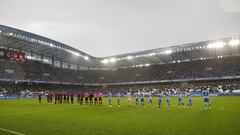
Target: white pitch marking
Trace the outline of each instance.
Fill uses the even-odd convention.
[[[25,134],[14,131],[5,129],[4,128],[0,128],[1,131],[3,131],[17,135],[25,135]]]

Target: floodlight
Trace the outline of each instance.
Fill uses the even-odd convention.
[[[233,39],[227,43],[230,45],[233,46],[238,46],[240,43],[240,41],[237,39]]]
[[[80,54],[76,52],[72,52],[74,55],[79,56],[80,56]]]
[[[133,59],[133,56],[127,56],[127,58],[128,60]]]
[[[112,58],[111,57],[110,62],[116,62],[116,58]]]
[[[221,41],[216,41],[218,42],[209,43],[207,47],[210,48],[220,48],[224,47],[226,43],[225,43]]]
[[[85,61],[86,60],[89,60],[89,57],[88,56],[84,56]]]
[[[157,54],[155,53],[154,51],[153,53],[149,53],[148,56],[153,56]]]
[[[167,50],[162,53],[166,54],[171,54],[172,52],[172,50]]]
[[[104,59],[100,62],[106,64],[110,61],[108,59]]]

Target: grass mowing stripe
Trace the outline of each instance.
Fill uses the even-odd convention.
[[[68,107],[61,109],[54,109],[42,111],[38,111],[28,112],[21,113],[11,114],[1,115],[0,117],[12,116],[16,116],[30,114],[38,113],[51,112],[65,110],[72,109],[81,108],[81,106],[76,106],[78,107],[74,106],[76,107],[70,106],[72,107]]]
[[[3,131],[14,134],[19,135],[25,135],[25,134],[14,131],[2,128],[0,128],[1,131]]]
[[[172,106],[169,110],[165,99],[163,105],[164,108],[159,109],[157,105],[158,98],[153,98],[153,102],[157,106],[153,108],[146,102],[146,108],[136,108],[134,103],[132,108],[128,107],[127,98],[123,97],[121,100],[121,107],[117,108],[117,98],[113,98],[113,107],[109,108],[107,104],[107,98],[105,98],[104,106],[99,107],[81,106],[78,104],[71,105],[47,104],[45,99],[42,104],[38,104],[38,99],[20,100],[22,99],[10,100],[0,100],[0,127],[16,130],[28,135],[53,135],[57,134],[76,135],[82,134],[87,135],[109,135],[113,134],[118,135],[127,135],[136,134],[140,135],[151,134],[178,135],[184,134],[189,135],[193,134],[198,135],[206,134],[213,135],[217,134],[218,135],[240,135],[240,131],[239,127],[240,123],[239,115],[240,109],[240,97],[211,97],[212,106],[212,110],[204,110],[203,101],[202,97],[193,97],[193,108],[189,109],[185,108],[178,108],[177,97],[172,97],[171,102]],[[12,135],[10,133],[0,130],[0,135]],[[183,101],[187,101],[186,96]],[[16,104],[11,103],[16,101]],[[12,116],[5,116],[7,115],[14,115]]]

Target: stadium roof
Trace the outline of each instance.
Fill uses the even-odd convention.
[[[54,57],[56,59],[77,64],[79,64],[87,66],[93,66],[96,64],[95,59],[94,57],[90,55],[72,47],[54,40],[41,36],[28,32],[2,25],[0,25],[0,46],[11,48],[19,50],[26,52],[28,52],[42,56],[48,57],[50,58]]]
[[[148,66],[152,64],[161,64],[181,62],[186,62],[194,60],[202,60],[214,58],[219,58],[231,56],[240,56],[240,49],[239,44],[240,37],[239,35],[230,37],[220,38],[215,40],[199,42],[195,43],[184,44],[163,48],[154,49],[131,53],[123,54],[100,58],[95,57],[67,45],[48,38],[24,31],[9,27],[8,26],[0,25],[0,46],[24,51],[25,52],[30,52],[38,55],[63,61],[89,67],[106,68],[112,68],[137,67]]]
[[[161,48],[154,49],[131,53],[124,54],[106,57],[104,58],[100,61],[106,65],[111,65],[117,67],[137,67],[148,66],[152,64],[160,64],[173,63],[188,62],[194,60],[202,60],[216,58],[220,58],[232,56],[239,56],[240,54],[240,37],[238,34],[237,36],[220,38],[220,39],[205,41],[193,43],[183,44],[169,47]]]

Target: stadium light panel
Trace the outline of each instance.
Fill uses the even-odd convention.
[[[149,66],[151,65],[147,63],[146,65],[145,63],[145,66]]]
[[[155,53],[154,51],[153,53],[149,53],[148,56],[153,56],[157,54]]]
[[[49,46],[51,47],[55,47],[54,46],[51,42]]]
[[[100,62],[106,64],[110,61],[108,59],[104,59]]]
[[[166,54],[171,54],[172,52],[172,50],[167,50],[162,53]]]
[[[127,56],[128,61],[129,60],[133,59],[133,56]]]
[[[84,57],[85,60],[89,60],[89,57],[87,56]]]
[[[116,58],[112,58],[111,57],[110,62],[116,62]]]
[[[218,42],[210,43],[206,46],[209,48],[221,48],[225,46],[225,43],[221,41],[216,41]]]
[[[237,39],[233,39],[227,43],[230,45],[233,46],[238,46],[240,43],[240,41]]]
[[[80,54],[75,52],[71,52],[75,55],[78,56],[80,56]]]

